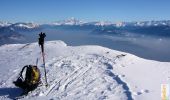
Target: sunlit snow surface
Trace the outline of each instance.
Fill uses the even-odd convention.
[[[170,83],[170,62],[159,62],[150,60],[146,60],[127,53],[117,51],[109,49],[99,46],[67,46],[64,42],[60,41],[49,41],[45,43],[45,55],[46,61],[47,75],[49,86],[46,88],[44,85],[40,86],[35,90],[31,92],[26,96],[21,99],[42,100],[106,100],[129,100],[133,99],[138,100],[160,100],[161,94],[161,84],[166,83]],[[42,61],[40,49],[38,43],[33,43],[29,44],[18,44],[4,45],[0,47],[0,100],[13,99],[21,94],[22,90],[14,86],[12,83],[17,77],[23,66],[31,64],[36,64],[36,60],[38,57],[38,67],[40,68],[42,76],[42,81],[44,84],[44,74],[42,66]]]

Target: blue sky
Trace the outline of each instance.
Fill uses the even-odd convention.
[[[0,0],[0,20],[5,21],[17,22],[26,21],[47,22],[51,22],[59,20],[67,19],[68,18],[73,17],[87,21],[97,21],[99,20],[108,21],[106,20],[115,22],[120,21],[132,21],[153,20],[169,20],[170,18],[170,0]]]

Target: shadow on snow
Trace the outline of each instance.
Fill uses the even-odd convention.
[[[16,97],[20,96],[23,91],[21,90],[23,89],[18,88],[4,87],[5,88],[0,88],[0,96],[4,96],[8,98],[13,99]]]

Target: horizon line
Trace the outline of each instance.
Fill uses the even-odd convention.
[[[121,20],[123,21],[118,21],[104,20],[91,20],[89,21],[80,19],[80,18],[71,17],[69,18],[63,19],[51,21],[17,21],[3,20],[0,19],[0,22],[15,23],[23,23],[21,22],[26,23],[36,23],[41,24],[39,23],[44,24],[53,23],[61,21],[65,21],[70,19],[74,19],[80,21],[89,23],[87,22],[109,22],[113,23],[126,22],[124,23],[133,22],[138,22],[153,21],[170,21],[170,19],[158,19],[144,20],[137,20],[125,21]]]

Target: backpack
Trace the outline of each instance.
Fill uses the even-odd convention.
[[[16,81],[12,82],[17,86],[23,89],[26,89],[30,91],[34,89],[39,85],[40,81],[40,76],[41,78],[40,72],[37,66],[31,65],[27,65],[23,67],[20,73],[19,77]],[[26,68],[25,75],[25,80],[23,77],[23,73]]]
[[[38,68],[36,67],[38,66],[34,66],[30,65],[28,66],[24,66],[26,67],[22,69],[25,70],[23,69],[27,68],[26,71],[25,82],[30,85],[37,84],[39,83],[40,79],[40,72]],[[22,73],[21,74],[22,76]]]

